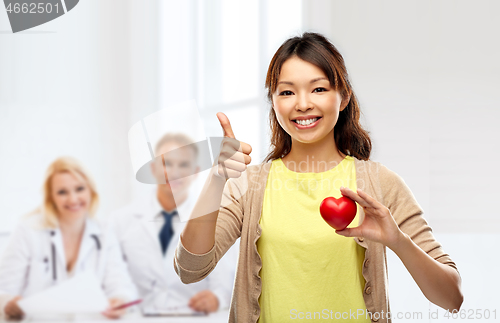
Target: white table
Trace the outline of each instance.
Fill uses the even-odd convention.
[[[144,317],[138,312],[128,314],[124,316],[119,320],[111,320],[107,319],[101,315],[70,315],[63,317],[28,317],[21,322],[39,323],[60,322],[97,323],[108,323],[113,322],[117,323],[122,322],[129,323],[133,322],[136,323],[171,323],[175,322],[184,323],[227,323],[229,316],[229,310],[223,310],[204,316],[172,316],[150,317]]]

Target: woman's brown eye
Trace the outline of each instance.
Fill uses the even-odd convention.
[[[281,95],[290,95],[293,93],[290,91],[284,91],[279,94]]]

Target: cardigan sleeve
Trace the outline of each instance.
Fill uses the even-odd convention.
[[[402,178],[393,171],[380,164],[379,171],[379,183],[385,206],[388,207],[401,230],[405,233],[425,252],[434,259],[439,262],[454,268],[458,273],[458,268],[451,258],[443,249],[440,243],[435,239],[431,228],[423,215],[423,210],[416,200],[410,189]]]
[[[245,195],[242,188],[245,188],[246,178],[246,171],[242,176],[236,179],[231,178],[226,183],[223,192],[217,220],[215,236],[215,243],[211,250],[204,254],[193,254],[185,248],[179,239],[174,258],[174,268],[183,283],[187,284],[197,282],[207,277],[217,264],[222,257],[241,235],[243,219],[243,208],[242,201]]]

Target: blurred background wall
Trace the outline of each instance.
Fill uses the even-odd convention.
[[[237,138],[253,145],[253,163],[262,162],[269,146],[267,113],[269,109],[265,96],[264,83],[268,65],[273,54],[285,39],[305,31],[318,31],[325,34],[343,55],[363,113],[362,122],[370,132],[374,147],[371,158],[381,162],[402,176],[423,208],[436,236],[458,265],[462,275],[466,309],[497,308],[500,300],[495,292],[500,286],[493,274],[500,264],[493,246],[500,236],[500,213],[494,206],[500,172],[497,166],[499,129],[500,46],[498,40],[500,3],[493,1],[330,1],[326,0],[184,1],[86,0],[61,18],[24,32],[12,34],[6,12],[0,9],[0,249],[19,218],[40,204],[43,175],[47,165],[59,155],[71,155],[81,160],[94,176],[102,199],[99,216],[105,218],[110,212],[150,193],[152,187],[135,181],[130,162],[127,139],[128,129],[143,117],[177,102],[196,98],[208,137],[222,134],[215,112],[224,111],[230,119]],[[392,311],[406,312],[436,310],[422,294],[397,257],[389,251],[389,265]],[[402,319],[406,322],[422,320]]]

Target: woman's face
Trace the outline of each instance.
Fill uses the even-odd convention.
[[[333,135],[334,127],[337,121],[339,112],[345,108],[345,104],[341,106],[342,101],[341,96],[338,92],[333,89],[325,73],[317,66],[301,59],[294,55],[283,63],[278,81],[277,89],[272,97],[274,110],[278,121],[281,126],[294,140],[304,143],[312,143],[320,141],[324,139],[333,140]]]
[[[86,216],[90,207],[91,197],[90,189],[84,180],[68,172],[61,172],[55,174],[52,178],[52,200],[53,200],[60,219],[79,219]]]

